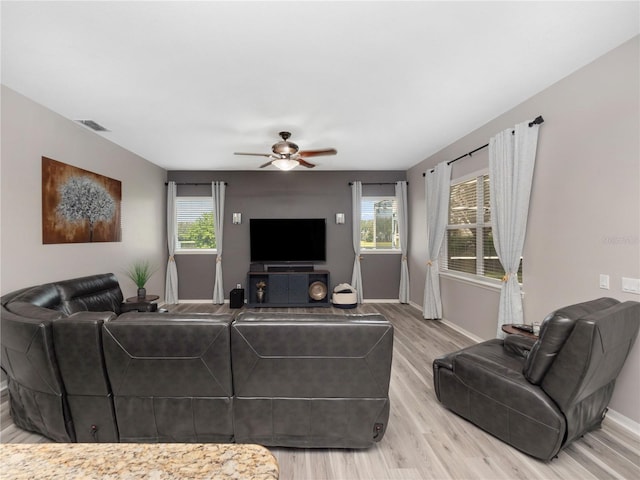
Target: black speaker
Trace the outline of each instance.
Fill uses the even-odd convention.
[[[244,304],[244,289],[239,288],[231,289],[230,296],[230,308],[235,309],[241,308]]]
[[[251,263],[250,266],[250,271],[253,272],[261,272],[265,271],[264,264],[262,263]]]

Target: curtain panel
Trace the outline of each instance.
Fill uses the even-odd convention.
[[[358,304],[363,302],[363,290],[361,270],[361,253],[360,246],[361,234],[360,230],[361,226],[361,211],[362,185],[361,181],[353,181],[351,186],[352,192],[352,227],[353,247],[355,256],[354,263],[351,285],[356,291],[357,299]]]
[[[398,227],[400,239],[401,257],[401,270],[400,275],[399,298],[400,303],[409,303],[410,288],[409,287],[409,273],[407,256],[408,250],[408,217],[407,194],[407,181],[398,181],[395,185],[395,192],[397,203]]]
[[[438,259],[448,220],[448,213],[451,171],[452,167],[446,162],[441,162],[431,171],[425,175],[426,231],[426,249],[427,253],[425,286],[423,304],[423,319],[442,319],[442,304],[439,281],[439,263]]]
[[[214,208],[214,220],[217,254],[215,268],[215,279],[213,293],[213,304],[224,304],[224,299],[223,272],[222,265],[223,241],[224,208],[225,204],[225,195],[226,187],[224,182],[212,182],[212,193]]]
[[[539,125],[528,122],[517,124],[514,130],[508,128],[490,139],[489,148],[490,203],[493,235],[495,249],[505,272],[501,288],[497,334],[499,338],[505,336],[500,327],[506,323],[524,323],[521,290],[517,273],[524,245],[538,136]]]
[[[166,273],[165,288],[165,302],[168,304],[177,304],[179,300],[178,297],[178,279],[177,268],[174,257],[177,240],[176,200],[177,188],[175,181],[169,181],[167,188],[167,230],[168,252],[169,256]]]

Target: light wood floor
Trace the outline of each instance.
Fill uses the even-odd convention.
[[[612,421],[605,418],[602,429],[588,434],[562,451],[557,458],[548,463],[532,459],[498,440],[442,407],[435,397],[431,364],[435,357],[471,344],[471,340],[440,322],[423,320],[419,311],[408,305],[390,304],[365,304],[356,309],[357,313],[380,312],[392,321],[395,327],[394,352],[390,390],[391,410],[387,432],[381,443],[367,450],[301,449],[271,448],[280,465],[281,480],[366,479],[528,479],[640,479],[640,438]],[[46,438],[19,429],[12,424],[8,411],[7,399],[4,395],[0,407],[1,421],[0,441],[4,443],[27,443],[48,442]],[[190,312],[229,312],[228,305],[219,306],[207,304],[182,304],[169,309]],[[320,312],[346,313],[332,308],[320,308]],[[305,311],[300,309],[290,309],[294,312]]]

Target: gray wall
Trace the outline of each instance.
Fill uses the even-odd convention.
[[[640,296],[621,292],[621,277],[640,278],[640,154],[639,37],[636,37],[418,164],[407,173],[412,187],[423,181],[422,173],[441,161],[453,159],[484,144],[497,132],[541,114],[545,119],[540,132],[524,255],[523,285],[525,322],[540,321],[548,312],[562,306],[608,295],[621,300],[640,300]],[[499,294],[495,290],[441,277],[444,318],[486,340],[495,336]],[[421,306],[424,283],[426,254],[419,239],[425,235],[424,183],[422,188],[410,188],[410,268],[412,275],[411,300]],[[611,405],[612,409],[636,422],[640,422],[640,345],[637,341],[619,378]],[[487,164],[487,152],[456,163],[454,168],[471,171]],[[611,275],[611,290],[599,289],[600,273]]]
[[[149,292],[164,296],[164,272],[166,261],[166,240],[164,191],[165,170],[120,147],[79,125],[58,115],[12,90],[2,86],[1,205],[1,292],[6,293],[24,287],[41,283],[99,273],[114,272],[118,277],[125,296],[135,296],[136,286],[122,273],[134,259],[148,259],[161,267],[147,285]],[[50,158],[122,181],[122,242],[42,245],[41,188],[41,156]]]
[[[405,179],[405,171],[354,172],[350,171],[295,171],[286,172],[276,171],[168,171],[168,179],[181,183],[207,183],[215,180],[227,182],[225,205],[223,267],[225,298],[229,298],[229,291],[239,283],[245,287],[246,274],[249,269],[249,218],[278,218],[311,217],[327,219],[327,261],[315,268],[330,270],[330,289],[339,283],[350,283],[354,258],[352,243],[351,189],[348,183],[353,180],[360,180],[364,182],[393,182]],[[400,256],[395,254],[388,255],[372,254],[363,256],[362,270],[365,299],[398,299],[400,267]],[[179,280],[179,300],[195,300],[212,299],[215,255],[188,255],[176,255]],[[208,185],[200,186],[178,185],[178,195],[210,195],[211,190]],[[363,194],[394,194],[393,185],[364,185]],[[242,225],[232,225],[231,218],[233,212],[242,213]],[[335,213],[344,213],[346,218],[345,225],[336,225]]]

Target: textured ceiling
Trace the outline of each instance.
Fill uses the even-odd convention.
[[[2,83],[67,118],[92,119],[111,131],[97,134],[169,170],[253,170],[264,162],[265,158],[233,156],[233,151],[268,153],[280,130],[288,130],[301,149],[337,148],[338,155],[313,159],[321,170],[405,170],[639,33],[639,2],[142,2],[2,2]]]

